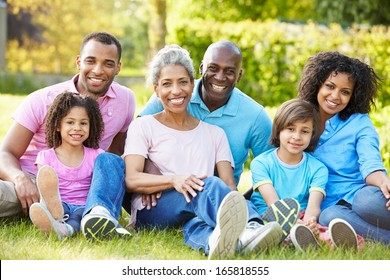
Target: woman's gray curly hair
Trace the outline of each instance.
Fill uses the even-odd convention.
[[[195,72],[192,60],[188,51],[175,44],[171,45],[168,45],[163,48],[155,55],[150,64],[150,68],[149,79],[153,85],[157,85],[158,81],[161,71],[165,66],[172,65],[180,65],[184,67],[187,71],[191,81],[195,80]]]

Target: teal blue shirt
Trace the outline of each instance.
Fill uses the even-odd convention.
[[[271,148],[269,143],[272,127],[272,123],[270,118],[262,106],[245,94],[236,88],[232,91],[231,96],[227,103],[211,113],[200,97],[200,92],[201,80],[197,80],[194,89],[191,100],[188,105],[188,111],[195,117],[205,122],[219,126],[224,130],[227,136],[235,164],[234,176],[237,185],[243,170],[244,164],[249,155],[249,149],[256,156]],[[157,113],[163,110],[163,106],[157,97],[154,94],[149,100],[140,115],[143,116]]]
[[[386,172],[380,153],[379,138],[378,134],[369,117],[367,114],[354,114],[344,121],[339,119],[338,114],[327,121],[325,129],[320,138],[319,143],[313,155],[327,166],[329,173],[329,179],[326,188],[327,196],[322,204],[322,210],[337,203],[338,201],[344,200],[352,204],[355,193],[366,185],[365,180],[368,175],[373,172],[379,170]]]
[[[295,198],[300,204],[301,210],[306,210],[310,192],[314,190],[323,193],[324,197],[326,195],[325,188],[328,177],[328,171],[324,164],[319,161],[309,154],[304,152],[302,160],[297,165],[289,165],[281,161],[277,154],[277,148],[274,149],[266,152],[255,158],[251,163],[250,167],[252,175],[252,179],[254,192],[252,193],[251,200],[256,207],[259,214],[263,214],[267,208],[266,202],[257,189],[260,186],[266,184],[272,184],[279,198],[279,199],[288,198]]]

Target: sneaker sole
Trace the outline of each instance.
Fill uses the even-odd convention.
[[[267,209],[263,216],[263,220],[266,222],[274,221],[279,223],[282,228],[283,232],[282,239],[284,240],[289,234],[291,229],[295,224],[298,218],[300,207],[299,203],[295,199],[291,198],[286,199],[278,200]]]
[[[114,223],[108,219],[103,217],[90,217],[85,223],[83,227],[82,225],[82,231],[86,238],[89,239],[99,240],[112,238],[112,237],[116,235],[116,227]]]
[[[55,232],[60,240],[64,237],[69,235],[67,235],[63,233],[61,233],[56,224],[57,222],[51,215],[48,210],[47,210],[39,203],[35,203],[33,204],[32,204],[29,210],[30,219],[38,229],[47,235],[51,232]]]
[[[320,247],[320,246],[316,238],[311,230],[307,227],[303,225],[300,224],[293,227],[290,234],[292,243],[294,244],[295,248],[299,249],[300,251],[304,252],[310,248],[316,249]]]
[[[30,219],[37,228],[46,234],[49,234],[52,230],[52,224],[49,217],[47,212],[42,208],[42,206],[37,203],[33,203],[35,204],[32,204],[29,210]]]
[[[58,185],[58,178],[56,173],[52,167],[48,166],[43,166],[38,170],[36,181],[40,195],[41,199],[41,203],[46,206],[48,210],[51,214],[53,218],[57,220],[63,217],[64,213],[64,209],[63,209],[59,192]]]
[[[331,221],[329,225],[329,229],[328,229],[330,234],[331,240],[335,247],[338,247],[347,249],[351,248],[355,250],[358,248],[358,242],[355,230],[345,221],[341,219],[335,219]]]
[[[224,198],[219,208],[217,215],[217,223],[216,227],[219,227],[220,233],[218,240],[214,248],[210,248],[209,259],[226,259],[231,257],[235,254],[238,241],[241,234],[246,226],[248,218],[248,212],[246,202],[243,196],[238,192],[232,191]]]
[[[265,251],[269,249],[277,246],[281,243],[282,239],[283,232],[281,226],[276,222],[270,222],[260,228],[258,234],[255,239],[250,242],[244,247],[241,249],[244,255],[251,253],[256,253]]]

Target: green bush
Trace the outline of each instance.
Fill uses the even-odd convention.
[[[384,162],[385,167],[389,172],[390,170],[390,133],[389,135],[390,128],[390,124],[388,121],[390,118],[390,106],[386,106],[377,111],[374,111],[371,115],[371,119],[378,132],[380,140],[380,146],[382,158]]]
[[[36,90],[42,86],[42,84],[34,80],[34,76],[31,74],[20,74],[20,75],[13,73],[7,72],[3,72],[5,73],[0,73],[0,93],[22,94],[23,95],[32,92]]]
[[[197,68],[209,43],[224,39],[233,40],[242,50],[244,75],[242,80],[238,86],[245,92],[260,103],[267,106],[277,106],[282,102],[297,96],[297,87],[303,67],[308,58],[320,51],[339,51],[350,56],[360,58],[370,64],[383,79],[382,91],[378,99],[379,103],[383,105],[390,104],[390,31],[388,27],[380,26],[374,26],[369,28],[353,27],[345,30],[339,24],[331,24],[330,26],[316,25],[310,22],[304,25],[279,22],[274,20],[265,22],[246,21],[235,23],[231,22],[223,23],[197,19],[198,20],[185,21],[176,25],[175,29],[170,32],[167,41],[181,45],[189,50]]]

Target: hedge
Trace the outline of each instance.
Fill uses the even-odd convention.
[[[296,96],[298,84],[303,66],[310,56],[320,51],[339,51],[349,56],[359,58],[370,64],[383,80],[382,89],[378,98],[379,107],[390,104],[390,32],[388,27],[382,26],[373,26],[369,27],[355,26],[344,30],[339,24],[323,25],[317,25],[311,22],[304,24],[296,24],[281,22],[275,20],[264,22],[249,21],[220,23],[199,19],[193,19],[175,25],[174,29],[169,31],[167,42],[181,45],[189,50],[197,68],[209,43],[226,38],[236,43],[241,49],[243,53],[243,63],[244,75],[238,87],[264,106],[277,106],[282,102]]]

